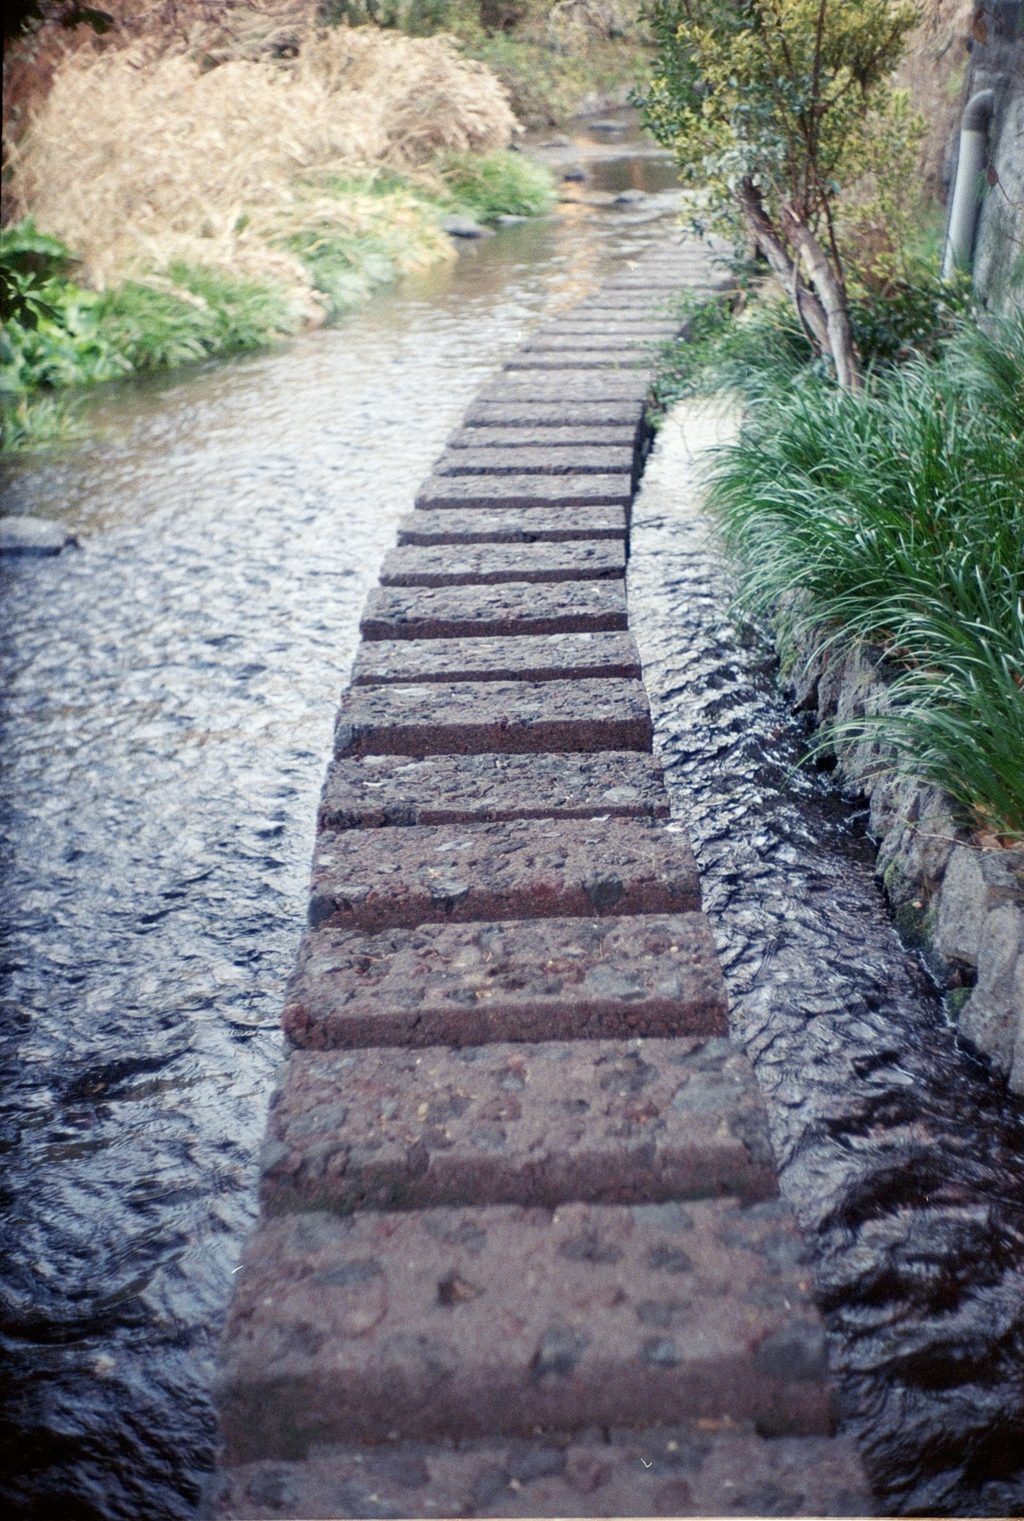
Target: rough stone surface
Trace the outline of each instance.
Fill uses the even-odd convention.
[[[65,548],[77,544],[77,539],[63,525],[46,519],[27,516],[8,515],[0,517],[0,555],[9,556],[46,557],[60,554]]]
[[[481,401],[513,402],[530,401],[569,403],[580,401],[602,402],[619,401],[645,401],[651,379],[649,370],[619,372],[612,370],[577,370],[562,368],[555,375],[503,373],[478,393]]]
[[[212,1514],[220,1521],[269,1521],[286,1516],[301,1516],[310,1521],[336,1521],[341,1515],[371,1515],[385,1521],[429,1517],[590,1518],[674,1516],[723,1517],[806,1516],[810,1517],[871,1516],[876,1508],[853,1441],[845,1436],[765,1439],[737,1423],[707,1420],[684,1426],[665,1426],[647,1431],[612,1431],[607,1441],[600,1432],[501,1442],[469,1441],[439,1445],[405,1441],[375,1447],[353,1446],[324,1451],[304,1462],[265,1461],[232,1468],[223,1475]]]
[[[420,639],[530,635],[625,630],[627,623],[625,591],[622,581],[599,581],[548,585],[518,582],[495,585],[447,588],[376,588],[370,592],[359,628],[364,640]]]
[[[618,425],[583,424],[574,426],[508,426],[480,424],[473,427],[462,426],[448,439],[448,450],[489,448],[504,449],[601,447],[635,449],[638,432],[636,424]]]
[[[489,426],[534,428],[545,427],[601,427],[642,426],[646,396],[636,396],[631,399],[574,400],[565,398],[544,401],[507,398],[500,401],[477,400],[467,410],[463,418],[463,427]]]
[[[1017,1011],[1017,1027],[1012,1056],[1008,1083],[1009,1091],[1019,1095],[1024,1095],[1024,1016],[1021,1011],[1024,1011],[1024,954],[1020,954],[1017,960],[1011,997],[1012,1005]]]
[[[485,754],[470,756],[433,756],[413,761],[403,756],[374,756],[330,761],[317,818],[319,829],[377,828],[439,823],[449,824],[530,817],[668,817],[669,807],[659,760],[643,753],[606,751],[593,754]]]
[[[625,549],[622,541],[586,541],[576,542],[442,546],[404,546],[392,550],[385,556],[379,579],[382,586],[435,587],[508,583],[548,583],[622,579],[625,573]]]
[[[617,350],[578,348],[568,352],[557,352],[522,350],[507,360],[503,368],[506,373],[529,371],[551,371],[618,370],[649,369],[652,362],[652,352],[648,344],[642,347],[622,345]]]
[[[824,1333],[811,1302],[811,1282],[792,1215],[778,1200],[744,1209],[727,1200],[632,1206],[564,1205],[555,1210],[508,1205],[339,1215],[319,1212],[272,1218],[261,1226],[245,1250],[223,1346],[220,1407],[228,1461],[304,1457],[311,1444],[385,1438],[519,1434],[699,1418],[750,1420],[779,1435],[827,1434],[831,1419]]]
[[[472,754],[486,751],[537,752],[613,749],[651,750],[652,729],[646,693],[641,681],[584,679],[572,681],[439,683],[353,688],[343,694],[335,728],[335,754]]]
[[[434,467],[433,474],[452,476],[490,474],[494,475],[541,474],[545,475],[618,474],[630,473],[633,469],[635,452],[631,444],[627,447],[580,446],[572,449],[521,446],[502,450],[492,447],[455,449],[444,454]]]
[[[340,1053],[294,1052],[272,1101],[261,1186],[261,1205],[271,1214],[314,1207],[339,1210],[500,1203],[555,1206],[570,1201],[619,1204],[734,1195],[750,1203],[778,1192],[765,1108],[748,1057],[725,1039],[622,1042],[552,1042],[412,1051],[388,1048]]]
[[[430,476],[420,489],[415,500],[416,507],[427,509],[462,508],[495,508],[585,506],[628,507],[633,496],[633,478],[630,472],[616,474],[571,476],[533,474],[505,475],[492,477]]]
[[[578,540],[627,539],[627,525],[625,508],[582,507],[499,509],[445,509],[437,511],[417,510],[399,519],[398,545],[419,544],[570,542]]]
[[[618,315],[625,312],[632,312],[638,317],[648,321],[653,318],[664,319],[671,315],[670,307],[672,292],[671,288],[646,291],[642,288],[621,288],[611,289],[607,288],[588,298],[574,310],[578,313],[610,312]]]
[[[979,949],[986,920],[991,911],[1008,904],[1016,904],[1024,908],[1024,852],[1004,851],[986,851],[958,845],[952,852],[943,877],[934,945],[937,951],[947,959],[973,967],[979,967]]]
[[[620,349],[645,348],[656,349],[660,341],[673,336],[679,331],[679,323],[622,323],[616,324],[580,322],[574,325],[565,323],[541,331],[531,337],[520,351],[526,353],[561,353],[574,354],[578,352],[616,351]]]
[[[431,924],[374,935],[328,928],[305,933],[282,1019],[287,1034],[296,1045],[319,1050],[371,1046],[481,1045],[496,1042],[727,1034],[725,988],[709,926],[702,914],[546,919],[499,923]]]
[[[1013,1066],[1016,1046],[1024,1027],[1024,1004],[1019,995],[1024,978],[1020,975],[1024,960],[1024,905],[1007,902],[989,911],[984,920],[977,952],[978,976],[977,984],[961,1010],[958,1027],[961,1036],[990,1058],[995,1069],[1002,1074],[1009,1074]]]
[[[368,641],[359,646],[351,675],[353,686],[432,681],[541,680],[613,677],[639,680],[643,672],[635,642],[629,633],[604,633],[596,634],[570,634],[494,639]]]
[[[539,819],[465,824],[455,833],[446,825],[416,826],[388,830],[320,832],[313,859],[309,922],[313,928],[325,925],[376,930],[435,922],[606,914],[661,914],[700,910],[700,888],[696,866],[686,835],[650,821],[594,818],[589,820]]]

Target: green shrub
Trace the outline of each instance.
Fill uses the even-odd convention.
[[[498,151],[484,156],[469,154],[451,155],[440,163],[440,174],[455,203],[482,224],[492,224],[502,215],[533,217],[549,212],[554,202],[554,178],[547,168],[522,154],[509,151]]]
[[[892,749],[904,767],[940,784],[986,826],[1010,838],[1024,835],[1024,324],[1024,315],[986,335],[962,319],[934,362],[918,355],[903,366],[878,368],[862,394],[844,392],[808,367],[797,371],[787,385],[761,387],[737,444],[724,451],[713,479],[709,505],[741,570],[745,608],[764,614],[786,598],[792,631],[818,647],[866,642],[883,651],[894,679],[888,690],[889,711],[846,723],[834,733],[842,742],[869,737]]]
[[[14,396],[0,397],[0,448],[6,453],[20,453],[72,441],[83,436],[84,430],[78,415],[78,405],[64,397],[44,394],[33,396]]]
[[[115,290],[99,293],[80,288],[67,273],[75,262],[67,249],[55,239],[37,233],[29,220],[2,233],[0,259],[17,288],[0,340],[0,392],[9,399],[4,430],[5,448],[27,448],[68,434],[63,410],[29,405],[23,400],[33,391],[87,385],[118,378],[139,370],[168,368],[229,352],[253,348],[297,329],[300,321],[284,288],[239,278],[219,269],[174,265],[162,283],[129,282]]]

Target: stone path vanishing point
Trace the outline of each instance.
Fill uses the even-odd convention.
[[[530,338],[477,398],[418,496],[367,602],[351,686],[343,696],[318,821],[309,921],[283,1017],[293,1051],[272,1101],[258,1227],[246,1248],[222,1345],[218,1393],[224,1452],[211,1503],[217,1517],[343,1517],[867,1514],[872,1505],[855,1452],[832,1429],[825,1340],[794,1215],[779,1197],[763,1102],[746,1055],[729,1041],[725,987],[686,834],[669,816],[624,590],[631,501],[644,456],[653,346],[679,330],[669,298],[681,286],[712,287],[717,275],[704,247],[680,237],[658,248]]]

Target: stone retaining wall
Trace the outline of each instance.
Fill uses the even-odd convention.
[[[959,822],[956,804],[941,788],[887,770],[876,746],[866,742],[838,748],[838,771],[845,787],[864,796],[869,802],[869,833],[880,841],[877,866],[905,942],[920,949],[932,975],[945,991],[962,1040],[990,1061],[993,1071],[1008,1082],[1011,1092],[1024,1094],[1024,852],[985,847]],[[795,708],[813,711],[819,724],[836,717],[843,720],[880,710],[887,688],[878,670],[878,653],[864,648],[829,658],[800,657],[784,682]]]
[[[665,301],[678,286],[714,284],[707,251],[679,239],[653,252],[526,343],[476,401],[417,500],[368,600],[352,684],[343,696],[318,821],[308,927],[283,1014],[292,1050],[274,1093],[262,1162],[261,1219],[243,1254],[221,1351],[218,1396],[224,1452],[210,1507],[217,1517],[499,1515],[865,1514],[871,1505],[856,1453],[833,1429],[825,1338],[794,1213],[779,1197],[764,1104],[745,1053],[729,1040],[725,988],[688,838],[671,822],[624,595],[631,499],[643,458],[653,344],[672,330]]]

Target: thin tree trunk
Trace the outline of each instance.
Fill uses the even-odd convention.
[[[815,295],[800,283],[799,264],[791,260],[772,222],[764,208],[760,192],[748,176],[741,181],[739,196],[744,216],[749,229],[787,294],[793,302],[802,325],[813,343],[821,350],[831,352],[831,346],[827,315],[825,309]]]
[[[786,232],[802,257],[816,290],[827,319],[827,343],[835,364],[837,379],[844,388],[859,390],[862,385],[861,370],[854,346],[845,290],[813,233],[791,208],[785,207],[783,213]]]

